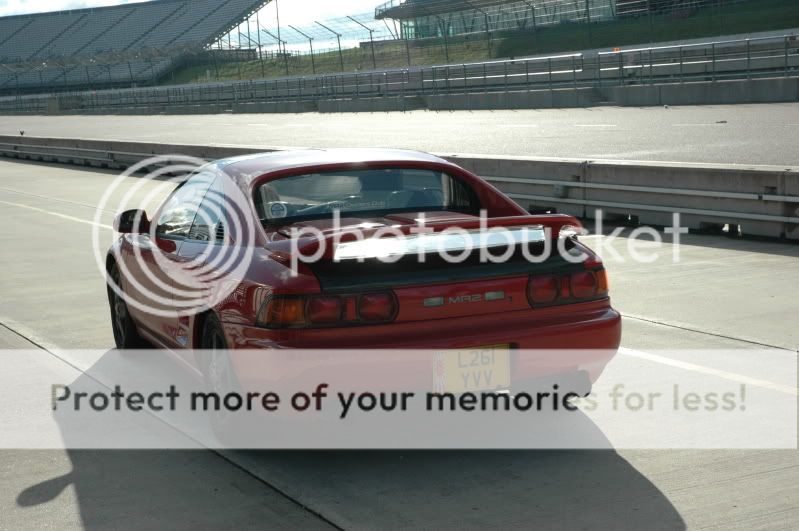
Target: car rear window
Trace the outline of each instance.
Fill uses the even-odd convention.
[[[295,220],[331,217],[336,210],[342,215],[383,215],[398,212],[454,211],[468,213],[479,212],[479,206],[472,190],[459,180],[445,173],[421,169],[388,168],[384,169],[353,170],[297,175],[271,181],[260,186],[255,193],[256,209],[264,223],[283,223]]]

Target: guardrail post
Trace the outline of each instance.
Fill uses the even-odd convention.
[[[445,88],[447,92],[450,92],[451,87],[450,80],[450,67],[446,65],[445,70]]]
[[[750,39],[746,39],[746,43],[747,65],[747,70],[746,75],[747,80],[751,79],[751,54]]]
[[[789,73],[789,41],[787,35],[784,38],[784,61],[785,73],[785,77],[788,77]]]
[[[638,83],[641,85],[645,84],[644,83],[644,67],[645,69],[644,60],[644,52],[642,49],[638,54],[638,64],[641,68],[641,70],[638,74]]]
[[[401,72],[400,89],[400,93],[402,101],[403,109],[404,113],[407,109],[407,101],[405,96],[406,80],[406,71]]]
[[[553,89],[553,83],[552,64],[552,60],[550,56],[548,59],[548,72],[549,88],[551,92]]]
[[[715,43],[712,43],[712,81],[715,82],[716,80],[716,47]]]
[[[649,85],[653,84],[653,64],[652,53],[652,49],[650,48],[648,53],[649,57]]]
[[[573,86],[575,90],[577,87],[576,65],[576,60],[574,55],[572,55],[572,62],[573,82]]]
[[[620,52],[618,52],[619,62],[618,60],[619,65],[618,72],[619,86],[622,86],[624,83],[623,59],[623,54],[620,50]]]
[[[525,60],[525,83],[529,91],[530,86],[529,75],[529,60]]]
[[[597,53],[597,84],[600,89],[602,85],[601,62],[601,54]]]
[[[680,75],[680,83],[684,83],[684,68],[683,49],[681,45],[679,48]]]

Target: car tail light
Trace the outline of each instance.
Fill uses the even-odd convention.
[[[281,327],[294,327],[306,325],[305,314],[305,299],[300,297],[276,297],[268,301],[265,311],[259,320],[263,321],[270,326]]]
[[[309,300],[307,308],[307,317],[309,322],[315,324],[325,324],[334,323],[342,320],[342,315],[344,306],[340,297],[316,297]]]
[[[574,298],[581,299],[589,299],[594,297],[597,292],[597,281],[594,272],[588,271],[571,274],[570,278],[571,294]]]
[[[603,270],[596,271],[595,273],[597,281],[597,295],[606,295],[609,291],[609,282],[606,270],[602,269]]]
[[[392,322],[397,312],[396,300],[392,292],[381,292],[353,295],[319,296],[290,296],[276,295],[266,302],[259,314],[256,324],[270,328],[295,328],[349,326]]]
[[[391,320],[395,313],[396,307],[394,298],[391,294],[385,293],[379,293],[375,294],[367,294],[361,296],[358,302],[358,314],[361,320],[368,322],[383,321]]]
[[[608,281],[606,271],[602,269],[581,271],[566,275],[554,276],[550,275],[537,277],[531,277],[528,283],[528,298],[531,306],[547,306],[601,299],[606,297],[608,293]]]
[[[552,276],[547,276],[543,277],[535,277],[530,280],[528,289],[530,301],[536,304],[548,304],[553,302],[558,298],[559,290],[559,278]]]

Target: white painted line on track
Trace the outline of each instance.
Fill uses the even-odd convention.
[[[776,350],[785,352],[789,352],[795,355],[799,354],[799,348],[793,346],[777,345],[752,337],[748,337],[739,334],[733,335],[726,334],[719,331],[713,331],[703,330],[693,324],[672,320],[666,320],[660,319],[650,316],[626,312],[622,312],[623,317],[629,319],[646,322],[655,325],[675,328],[690,332],[699,333],[737,342],[748,343],[771,350]],[[660,266],[649,264],[648,268],[667,266],[671,264],[664,264]]]
[[[54,343],[41,336],[31,328],[26,326],[19,322],[5,315],[0,314],[0,326],[4,327],[27,341],[52,354],[61,348]]]
[[[618,354],[643,360],[698,373],[714,376],[731,381],[751,386],[779,392],[793,396],[799,396],[799,390],[795,387],[776,383],[731,372],[673,359],[667,357],[649,353],[624,347],[619,347]]]
[[[598,127],[596,128],[606,127],[610,128],[619,127],[615,124],[575,124],[574,127],[587,127],[585,128]]]
[[[0,187],[0,191],[9,192],[15,194],[27,196],[57,202],[75,205],[90,208],[94,210],[97,209],[96,205],[81,202],[58,198],[51,197],[32,193],[3,187]],[[103,209],[104,212],[114,213],[112,210]]]
[[[717,126],[726,125],[725,123],[682,123],[680,124],[672,124],[673,127],[713,127]]]
[[[64,219],[97,227],[113,230],[113,227],[109,225],[101,224],[67,215],[54,212],[31,206],[18,203],[4,201],[0,200],[0,204],[3,204],[7,205],[39,212]]]

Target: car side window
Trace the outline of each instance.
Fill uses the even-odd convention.
[[[172,239],[183,239],[187,238],[202,201],[215,178],[213,174],[206,172],[202,172],[192,176],[171,195],[163,207],[156,226],[156,235],[161,238]]]
[[[221,179],[217,179],[210,186],[200,204],[188,235],[187,239],[191,240],[209,242],[224,242],[226,233],[225,210],[226,203]]]

